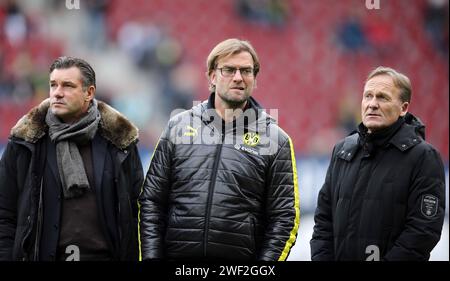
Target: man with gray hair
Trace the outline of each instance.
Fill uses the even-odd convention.
[[[60,57],[50,66],[50,97],[21,118],[12,129],[10,138],[0,163],[0,260],[29,260],[42,261],[63,260],[78,261],[121,260],[138,260],[139,255],[138,234],[138,210],[137,199],[143,180],[143,172],[136,144],[138,140],[138,129],[122,115],[110,106],[95,99],[96,83],[94,70],[87,62],[78,58]]]
[[[406,76],[389,67],[378,67],[369,74],[364,87],[361,106],[362,122],[355,131],[335,146],[324,184],[319,194],[317,208],[315,214],[315,224],[311,242],[311,257],[313,261],[346,260],[390,261],[407,260],[428,260],[431,252],[440,239],[445,213],[445,179],[443,162],[437,150],[425,140],[425,127],[420,120],[408,112],[411,99],[411,84]]]

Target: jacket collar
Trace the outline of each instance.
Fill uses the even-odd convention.
[[[99,128],[99,132],[104,138],[108,140],[119,149],[124,149],[134,142],[136,142],[138,138],[138,128],[131,123],[126,117],[110,106],[103,102],[98,101],[98,107],[101,117]],[[45,121],[45,118],[50,105],[49,99],[46,99],[37,106],[31,109],[27,114],[23,116],[11,130],[11,136],[17,138],[18,138],[30,143],[35,143],[45,135],[48,131],[48,126]]]
[[[404,122],[401,126],[399,130],[389,139],[387,143],[392,145],[401,151],[404,152],[423,141],[424,141],[425,137],[425,126],[420,119],[416,117],[411,113],[407,113],[404,118]],[[356,153],[360,146],[359,141],[359,135],[357,131],[353,131],[349,136],[344,139],[344,143],[340,151],[338,151],[338,157],[342,159],[347,161],[351,161]],[[360,123],[360,128],[362,125]]]
[[[276,124],[276,120],[265,111],[260,105],[253,97],[249,97],[248,101],[248,105],[244,111],[253,110],[256,114],[256,121],[245,124],[246,128],[252,131],[261,133],[265,132],[270,123]],[[212,124],[218,127],[222,127],[222,119],[217,113],[214,107],[215,93],[211,93],[208,99],[197,105],[192,108],[193,115],[201,118],[204,123],[208,124],[212,123]],[[237,126],[244,125],[244,113],[235,120]],[[218,123],[215,122],[220,122],[220,126]]]

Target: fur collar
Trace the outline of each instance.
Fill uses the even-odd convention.
[[[103,102],[98,101],[98,107],[101,117],[99,129],[99,133],[113,144],[120,149],[124,149],[134,142],[138,139],[138,128],[131,123],[126,117],[110,106]],[[11,130],[11,135],[31,143],[35,143],[47,133],[48,129],[45,119],[50,103],[49,99],[46,99],[40,104],[32,109],[18,121],[16,125]]]

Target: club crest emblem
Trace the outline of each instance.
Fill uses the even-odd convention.
[[[436,215],[438,208],[438,198],[435,196],[428,194],[422,196],[421,205],[421,211],[424,216],[428,218],[434,217]]]
[[[243,140],[244,144],[245,144],[252,147],[257,145],[259,143],[260,139],[260,138],[259,134],[253,132],[249,132],[245,134],[244,133]]]

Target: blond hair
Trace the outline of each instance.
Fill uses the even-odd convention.
[[[231,38],[233,39],[228,39],[221,42],[213,48],[209,55],[208,55],[206,63],[207,69],[206,75],[207,75],[209,86],[209,91],[215,91],[215,85],[212,84],[209,78],[211,73],[216,69],[218,60],[233,55],[243,52],[248,52],[252,56],[254,63],[254,76],[256,77],[260,69],[260,65],[258,57],[256,52],[252,45],[248,41]]]

